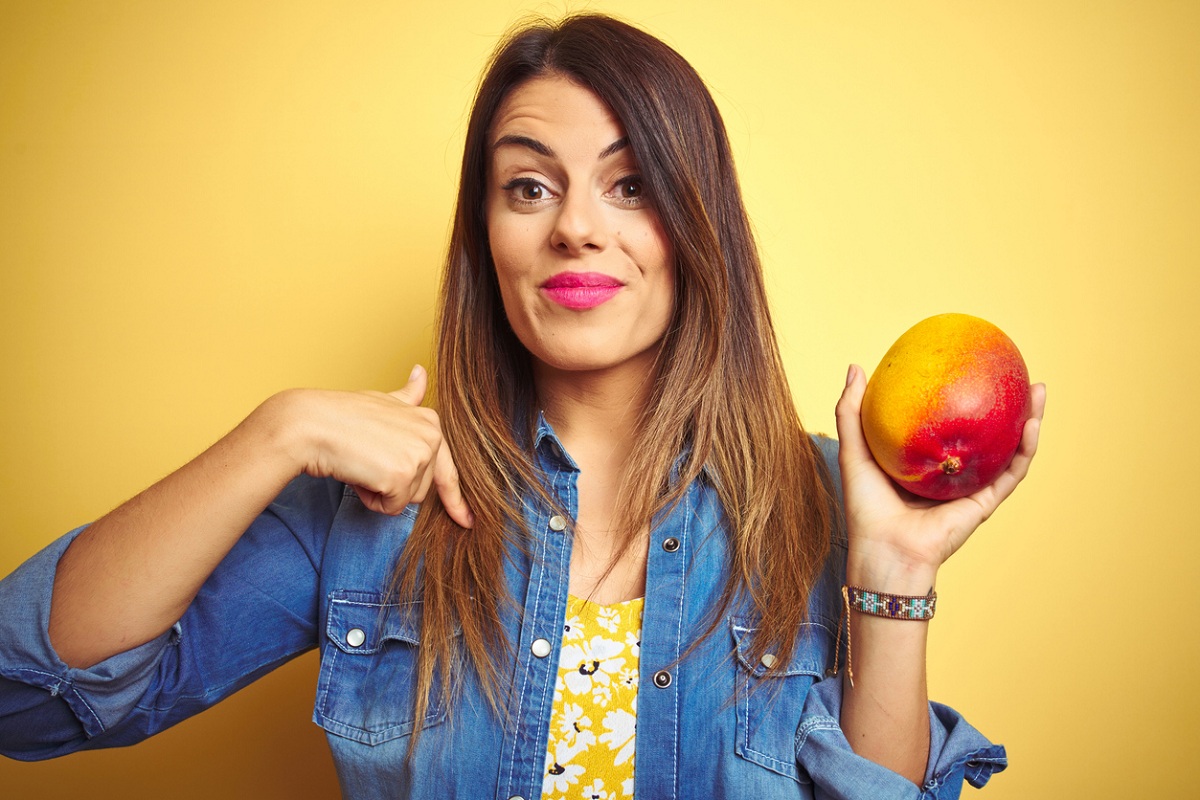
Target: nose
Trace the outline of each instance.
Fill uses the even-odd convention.
[[[567,254],[576,255],[592,250],[596,251],[603,250],[607,242],[605,211],[601,199],[580,192],[568,193],[559,207],[551,237],[551,244],[555,249]]]

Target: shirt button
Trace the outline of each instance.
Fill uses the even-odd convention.
[[[766,653],[761,657],[761,664],[768,670],[774,667],[777,662],[777,658],[774,654]]]
[[[660,670],[654,674],[653,679],[654,684],[659,688],[666,688],[670,686],[672,682],[672,677],[669,671],[665,670]]]
[[[533,641],[531,645],[531,651],[537,658],[544,658],[550,654],[551,650],[551,645],[549,641],[543,638],[538,638]]]
[[[346,633],[346,641],[349,646],[356,648],[361,646],[365,641],[365,634],[363,630],[358,628],[353,628]]]
[[[514,795],[507,799],[510,800],[524,800],[523,796],[518,795]]]
[[[679,549],[680,543],[678,539],[674,537],[669,537],[663,541],[662,547],[666,552],[673,553]]]
[[[549,526],[552,530],[562,532],[567,526],[567,521],[562,515],[553,515],[549,521]]]

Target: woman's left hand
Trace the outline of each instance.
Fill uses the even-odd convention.
[[[1026,475],[1037,448],[1039,430],[1045,404],[1045,385],[1032,385],[1032,413],[1023,430],[1021,441],[1011,463],[994,482],[970,495],[950,501],[926,500],[902,489],[885,474],[872,457],[861,427],[861,405],[867,382],[863,369],[851,364],[846,386],[835,410],[840,443],[839,455],[851,556],[850,573],[867,571],[875,579],[905,575],[907,587],[871,586],[881,591],[896,591],[928,584],[911,593],[925,593],[938,569],[998,507]]]

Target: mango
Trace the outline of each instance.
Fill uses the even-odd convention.
[[[875,461],[896,483],[914,494],[934,500],[947,500],[969,495],[993,482],[1007,468],[1019,444],[1024,424],[1031,414],[1031,390],[1027,367],[1016,345],[996,326],[972,315],[953,313],[929,317],[910,328],[889,349],[868,382],[861,409],[862,428]]]

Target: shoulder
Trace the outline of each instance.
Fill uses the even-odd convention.
[[[386,594],[398,559],[412,533],[420,508],[418,504],[410,504],[397,515],[385,515],[367,508],[352,487],[342,485],[339,489],[338,503],[333,517],[321,566],[323,595],[336,590],[348,590]]]
[[[838,463],[839,444],[837,440],[824,434],[818,433],[811,433],[808,437],[823,457],[826,467],[832,476],[840,478]]]
[[[810,434],[810,440],[822,458],[831,504],[830,546],[825,562],[809,597],[809,615],[811,621],[821,624],[831,636],[835,635],[841,611],[841,586],[845,579],[846,562],[848,553],[848,540],[845,522],[841,475],[838,459],[839,444],[837,440],[822,434]]]
[[[309,521],[319,527],[327,530],[340,505],[346,488],[345,485],[331,478],[315,478],[303,473],[290,481],[268,507],[267,511],[276,515],[285,520],[294,522]]]
[[[809,434],[810,440],[823,461],[824,471],[824,477],[827,481],[827,486],[836,505],[835,516],[838,521],[834,539],[844,539],[844,534],[840,529],[840,522],[844,505],[840,468],[838,460],[839,442],[835,439],[823,434]]]

